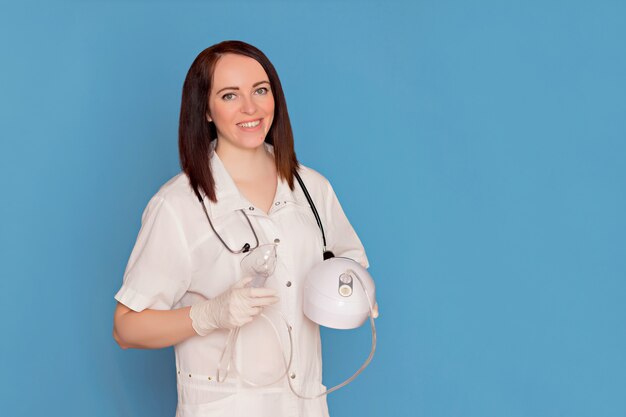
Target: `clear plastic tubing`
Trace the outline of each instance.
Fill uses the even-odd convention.
[[[292,365],[293,357],[293,340],[292,327],[282,313],[281,317],[286,325],[289,337],[289,355],[285,365],[285,371],[275,380],[269,383],[261,384],[248,380],[236,369],[236,365],[233,365],[242,381],[254,387],[263,387],[275,384],[284,377],[287,377],[288,384],[292,392],[298,397],[302,399],[315,399],[331,393],[347,385],[355,379],[370,363],[375,353],[377,340],[376,331],[373,315],[373,306],[369,303],[369,318],[372,334],[372,342],[370,354],[358,370],[350,377],[341,383],[333,387],[313,396],[306,396],[297,392],[293,385],[291,378],[287,376]],[[239,327],[231,330],[228,337],[217,368],[217,382],[224,382],[229,373],[232,360],[232,353],[238,337],[239,331]],[[363,282],[358,274],[354,270],[349,270],[345,272],[354,274],[362,287],[368,301],[370,300],[368,292]],[[278,330],[268,318],[263,314],[259,315],[270,323],[275,332],[275,336],[279,339]],[[227,367],[224,373],[223,379],[221,378],[222,368],[222,363],[227,360]]]

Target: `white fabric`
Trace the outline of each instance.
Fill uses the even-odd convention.
[[[252,281],[254,277],[246,277],[237,282],[230,288],[218,296],[195,304],[191,307],[189,315],[192,320],[192,326],[198,335],[205,336],[217,329],[233,329],[249,323],[261,312],[263,307],[273,304],[279,300],[274,296],[277,291],[270,288],[259,288],[247,287]]]
[[[291,370],[293,385],[304,395],[314,395],[323,391],[321,346],[318,326],[303,315],[302,286],[307,272],[318,262],[322,261],[322,237],[306,198],[296,181],[293,192],[285,181],[279,179],[273,205],[268,214],[256,208],[242,196],[217,155],[213,153],[211,160],[218,202],[214,204],[205,198],[208,212],[217,231],[231,248],[240,248],[247,242],[254,246],[254,237],[239,209],[245,209],[261,243],[279,242],[276,271],[267,280],[265,286],[276,290],[280,301],[272,306],[264,308],[263,314],[241,328],[234,354],[236,366],[244,378],[255,383],[271,382],[285,370],[283,352],[289,352],[288,333],[281,315],[293,326],[294,360]],[[244,254],[234,255],[226,250],[211,229],[200,204],[183,172],[164,184],[149,202],[142,217],[142,226],[125,271],[123,285],[114,298],[135,311],[150,309],[164,310],[184,307],[218,296],[242,278],[239,264]],[[328,417],[326,399],[301,400],[291,392],[284,378],[272,386],[257,388],[246,385],[232,369],[225,383],[216,382],[216,369],[229,332],[220,329],[203,336],[194,336],[175,346],[178,389],[177,417],[214,417],[221,416],[244,417]],[[329,182],[314,170],[301,166],[299,172],[316,205],[326,233],[327,248],[339,256],[349,257],[368,267],[368,261],[361,243],[345,215]]]

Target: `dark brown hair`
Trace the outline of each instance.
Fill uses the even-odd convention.
[[[218,136],[213,122],[207,122],[208,100],[212,85],[213,75],[217,61],[225,54],[231,53],[245,56],[255,59],[267,73],[275,103],[273,122],[264,141],[273,145],[276,166],[278,175],[289,183],[290,189],[294,189],[294,177],[298,164],[294,149],[293,136],[285,98],[277,72],[272,64],[262,51],[253,46],[241,41],[229,40],[214,45],[201,52],[196,58],[189,69],[183,86],[179,126],[179,151],[181,167],[188,177],[191,186],[200,200],[202,191],[213,203],[217,201],[214,181],[209,162],[211,155],[210,142]]]

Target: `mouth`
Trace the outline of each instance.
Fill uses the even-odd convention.
[[[260,126],[261,122],[262,119],[256,119],[254,120],[238,123],[237,122],[237,126],[246,130],[253,130],[259,126]]]

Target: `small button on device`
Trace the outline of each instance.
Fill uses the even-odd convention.
[[[275,238],[274,241],[274,243],[278,244],[279,242],[280,244],[280,239],[279,238]]]
[[[353,291],[353,282],[352,277],[349,273],[344,273],[340,275],[339,280],[339,294],[344,297],[348,297],[352,295]]]
[[[291,281],[287,281],[286,284],[287,287],[291,287],[292,284]]]
[[[291,380],[292,379],[295,379],[296,377],[296,375],[293,371],[290,375]]]
[[[339,287],[339,293],[344,297],[349,297],[352,293],[352,289],[350,286],[346,285],[343,285]]]

